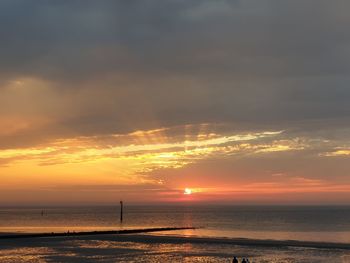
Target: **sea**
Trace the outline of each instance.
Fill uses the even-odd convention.
[[[148,243],[147,238],[124,241],[116,241],[109,237],[80,239],[76,246],[91,247],[112,246],[117,253],[98,253],[92,262],[232,262],[232,257],[236,255],[240,258],[247,257],[253,262],[350,262],[350,250],[338,248],[326,249],[316,248],[294,247],[275,248],[261,245],[257,246],[239,246],[225,242],[209,242],[222,238],[226,240],[240,238],[255,240],[285,240],[308,241],[328,243],[350,243],[350,206],[236,206],[202,205],[170,206],[156,205],[124,205],[123,222],[120,221],[120,209],[118,205],[112,206],[52,207],[6,207],[0,208],[0,234],[14,233],[63,232],[134,229],[139,228],[172,227],[196,227],[196,229],[153,233],[152,235],[177,237],[181,238],[200,237],[205,238],[205,242],[199,243],[166,241],[160,245],[156,242]],[[8,246],[3,241],[0,245],[0,262],[35,262],[11,258],[7,261],[6,255],[16,255],[12,250],[17,251],[18,257],[28,253],[21,244],[21,248]],[[32,251],[39,247],[47,250],[31,252],[45,262],[56,262],[48,250],[66,247],[61,244],[53,247],[49,245],[31,246]],[[53,255],[57,262],[71,262],[61,258],[66,252],[59,251]],[[86,262],[89,256],[81,253],[82,260],[73,262]],[[127,243],[128,253],[123,253]],[[75,253],[75,260],[80,255]],[[75,243],[70,239],[70,245]],[[135,252],[129,250],[135,247]]]

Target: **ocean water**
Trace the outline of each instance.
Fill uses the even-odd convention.
[[[222,237],[236,238],[237,237],[257,239],[295,240],[310,241],[339,242],[350,242],[350,206],[132,206],[125,205],[123,223],[119,223],[119,206],[81,207],[24,208],[0,208],[0,232],[58,232],[121,229],[155,227],[183,227],[192,226],[201,228],[196,230],[174,231],[162,234],[167,234],[191,236]]]
[[[251,262],[276,263],[321,262],[331,262],[350,263],[350,250],[338,249],[328,249],[297,247],[273,247],[257,245],[240,246],[226,242],[213,242],[214,238],[239,238],[337,242],[350,243],[350,207],[344,206],[201,206],[131,206],[125,205],[124,210],[124,222],[119,222],[119,206],[87,207],[16,208],[0,208],[0,232],[4,233],[23,232],[29,233],[36,232],[56,232],[101,230],[158,227],[180,227],[185,226],[202,227],[195,230],[176,231],[156,233],[149,235],[123,236],[110,235],[106,236],[73,237],[9,240],[0,240],[0,262],[131,262],[232,262],[232,256],[248,257]],[[191,237],[195,236],[206,237],[203,242],[192,242],[190,238],[178,238],[172,236],[182,236]]]

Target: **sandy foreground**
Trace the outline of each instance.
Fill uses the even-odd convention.
[[[0,262],[120,262],[231,262],[233,257],[248,257],[251,262],[274,262],[278,263],[311,262],[335,262],[350,263],[350,246],[345,244],[306,242],[282,241],[238,239],[225,239],[186,237],[157,235],[132,234],[130,235],[106,235],[30,238],[0,240]]]

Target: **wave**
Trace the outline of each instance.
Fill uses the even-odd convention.
[[[175,244],[184,243],[199,243],[206,244],[204,243],[217,244],[227,244],[243,246],[266,247],[302,247],[307,248],[330,249],[345,249],[350,250],[350,243],[345,243],[314,241],[283,240],[263,239],[236,238],[227,238],[205,237],[184,236],[168,235],[127,235],[123,236],[117,236],[118,241],[134,242],[151,243],[177,243]]]

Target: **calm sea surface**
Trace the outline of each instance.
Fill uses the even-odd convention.
[[[216,237],[239,237],[265,239],[284,239],[339,242],[350,242],[350,207],[344,206],[289,206],[285,207],[279,206],[199,206],[124,206],[124,220],[122,225],[119,221],[119,206],[104,207],[72,207],[50,208],[0,208],[0,232],[56,232],[115,229],[126,229],[130,228],[186,226],[203,227],[197,230],[191,230],[170,232],[164,234],[190,235]]]

